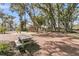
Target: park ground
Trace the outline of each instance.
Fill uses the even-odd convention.
[[[79,56],[79,37],[78,39],[79,33],[64,33],[54,32],[50,33],[52,32],[46,33],[42,33],[30,32],[26,32],[18,33],[14,31],[12,32],[8,32],[5,34],[0,34],[0,41],[15,41],[19,35],[23,34],[24,35],[28,35],[32,37],[32,41],[33,40],[39,45],[41,49],[40,49],[33,54],[36,56],[42,56],[40,55],[45,56],[43,55],[47,56],[45,55],[49,56],[48,55],[52,56],[50,55],[55,56],[70,56],[74,55],[75,56]]]

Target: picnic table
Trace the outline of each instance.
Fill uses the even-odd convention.
[[[32,37],[24,35],[19,35],[17,39],[18,40],[15,40],[16,47],[19,51],[20,50],[24,51],[24,47],[26,44],[30,44],[34,42],[32,39]]]

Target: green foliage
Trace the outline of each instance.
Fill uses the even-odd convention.
[[[77,18],[73,16],[76,15],[77,9],[77,5],[79,4],[71,3],[70,4],[64,3],[58,3],[54,4],[50,3],[42,4],[41,3],[37,4],[19,4],[21,3],[18,4],[14,3],[16,4],[11,4],[11,10],[16,11],[17,11],[20,17],[19,21],[20,19],[20,30],[25,31],[25,29],[26,25],[24,24],[26,24],[25,21],[23,21],[24,18],[23,17],[26,13],[27,12],[34,26],[34,27],[36,30],[37,32],[40,28],[40,31],[42,29],[41,26],[42,25],[49,27],[50,27],[51,30],[48,29],[50,28],[45,29],[51,31],[60,31],[62,27],[64,31],[65,32],[69,32],[73,30],[72,28],[73,26],[74,19],[77,20],[74,18]],[[39,14],[37,15],[36,11],[35,13],[36,10],[35,9],[39,10]]]
[[[0,55],[7,55],[10,50],[10,46],[9,45],[4,43],[0,43]]]
[[[16,32],[20,32],[20,28],[18,26],[16,29]]]
[[[5,27],[0,27],[0,33],[5,33],[7,30]]]
[[[44,17],[42,16],[36,16],[36,21],[37,21],[39,25],[43,25],[45,21]]]
[[[27,28],[23,28],[22,30],[19,29],[21,28],[17,27],[16,30],[17,33],[21,31],[29,31],[28,30]]]
[[[23,31],[28,31],[28,29],[27,28],[23,28],[22,32]]]

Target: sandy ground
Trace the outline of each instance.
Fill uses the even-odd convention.
[[[15,41],[18,37],[20,35],[25,35],[30,36],[30,34],[24,32],[20,33],[18,33],[14,31],[13,32],[9,32],[5,34],[0,34],[0,40],[6,41],[5,40],[11,41]]]
[[[74,55],[78,56],[77,55],[79,56],[79,40],[68,36],[62,33],[42,33],[44,34],[39,33],[27,32],[22,32],[21,34],[19,33],[13,32],[9,32],[6,34],[0,34],[0,40],[5,40],[12,41],[16,40],[19,35],[24,34],[22,35],[27,35],[31,36],[34,41],[35,39],[35,43],[36,41],[37,43],[40,47],[41,49],[36,52],[35,55],[40,55],[39,53],[40,51],[41,55],[52,55],[53,56],[54,55],[58,55],[56,56],[62,55],[60,56],[65,55],[65,56],[68,55],[72,55],[70,56]]]

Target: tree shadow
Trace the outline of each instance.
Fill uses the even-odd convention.
[[[50,37],[55,38],[56,37],[60,38],[65,37],[76,39],[79,39],[78,35],[77,34],[79,34],[74,32],[72,33],[65,33],[55,32],[51,33],[53,32],[49,33],[51,32],[47,33],[42,33],[36,34],[32,34],[32,36],[45,37]],[[76,35],[78,36],[73,36]],[[71,34],[75,34],[73,35]]]
[[[59,56],[63,56],[61,55],[66,56],[79,56],[79,45],[75,44],[70,44],[70,45],[64,42],[54,42],[50,41],[47,45],[47,43],[43,44],[48,46],[44,46],[43,49],[49,52],[50,56],[51,55],[55,53]],[[67,54],[63,54],[63,52],[65,53]],[[60,52],[60,53],[59,54],[59,52]]]
[[[9,33],[0,33],[1,34],[11,34]]]
[[[34,42],[27,44],[26,44],[21,48],[20,46],[20,50],[18,50],[16,49],[16,45],[14,41],[12,41],[8,43],[10,47],[10,52],[7,53],[8,56],[14,56],[12,55],[21,56],[33,56],[34,53],[41,49],[39,45],[33,40],[32,41]]]
[[[35,52],[41,49],[39,45],[35,42],[36,43],[27,44],[24,46],[25,50],[27,50],[30,54],[30,56],[33,56],[34,52]]]
[[[55,43],[58,47],[59,48],[63,51],[67,53],[68,55],[73,56],[71,55],[75,56],[79,56],[79,51],[78,53],[79,49],[79,48],[75,46],[71,46],[63,42],[62,45],[57,44],[62,42],[57,42],[59,43]]]
[[[64,33],[56,32],[51,33],[53,32],[48,32],[50,33],[45,33],[33,34],[31,35],[34,36],[45,37],[54,37],[52,38],[57,37],[67,37],[69,36]]]

